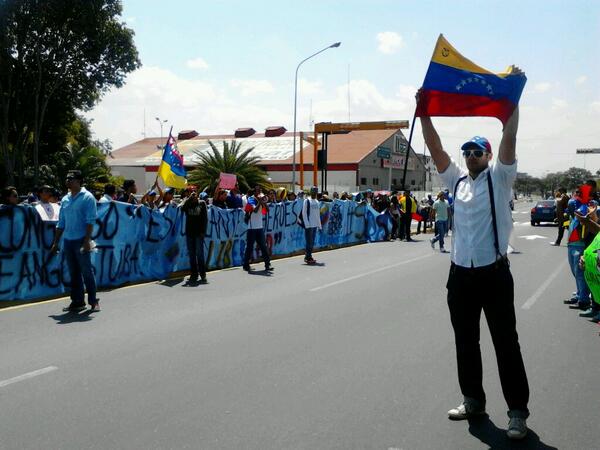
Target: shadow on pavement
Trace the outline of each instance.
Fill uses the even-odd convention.
[[[325,263],[321,262],[317,262],[312,264],[305,263],[303,264],[304,266],[315,267],[321,267],[325,266]]]
[[[61,314],[49,315],[49,317],[53,319],[59,324],[66,324],[78,322],[86,322],[92,320],[92,314],[89,313],[89,309],[81,313],[67,312]]]
[[[272,272],[265,270],[256,271],[256,270],[246,272],[250,275],[256,275],[260,276],[271,277],[273,273],[274,272]]]
[[[184,280],[180,278],[173,278],[175,279],[171,279],[163,280],[163,281],[159,283],[159,285],[164,286],[171,287],[175,286],[179,284]]]
[[[511,450],[516,449],[557,450],[557,448],[546,444],[541,441],[539,436],[531,429],[528,430],[528,434],[523,440],[519,441],[510,440],[506,435],[506,431],[497,427],[491,420],[488,415],[484,417],[469,420],[469,432],[483,443],[489,446],[490,450]]]
[[[182,287],[195,287],[203,285],[207,285],[209,284],[208,281],[203,282],[202,280],[197,280],[195,281],[191,280],[187,280],[183,285],[182,283]]]

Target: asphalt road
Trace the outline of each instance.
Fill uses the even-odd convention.
[[[529,204],[519,204],[514,215],[516,223],[513,244],[520,253],[511,255],[520,338],[531,388],[530,434],[524,442],[511,446],[504,433],[507,418],[489,333],[482,320],[482,348],[489,417],[472,423],[448,421],[446,411],[461,401],[456,375],[454,345],[445,298],[445,285],[449,264],[449,255],[432,251],[425,237],[414,243],[390,242],[364,245],[315,254],[322,266],[305,266],[299,257],[274,261],[276,271],[270,276],[259,269],[252,276],[238,269],[209,273],[209,285],[188,287],[179,280],[123,288],[100,294],[103,310],[96,315],[62,313],[65,300],[0,311],[0,449],[481,449],[526,448],[599,449],[599,327],[562,304],[575,287],[567,265],[566,247],[549,247],[557,228],[529,226]]]

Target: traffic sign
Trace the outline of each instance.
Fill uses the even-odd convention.
[[[578,149],[576,150],[576,154],[599,154],[600,152],[600,148],[586,148],[584,149]]]
[[[384,159],[388,159],[388,161],[391,157],[391,149],[386,147],[381,147],[381,146],[377,148],[377,157]]]

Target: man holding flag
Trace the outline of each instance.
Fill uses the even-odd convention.
[[[454,226],[447,299],[455,337],[459,383],[464,399],[462,404],[448,411],[449,419],[462,420],[485,414],[486,397],[482,384],[482,362],[479,342],[481,310],[485,313],[496,352],[502,389],[509,408],[508,438],[521,439],[527,435],[526,420],[528,416],[529,387],[517,335],[514,302],[514,286],[507,254],[512,221],[508,203],[511,197],[511,188],[516,176],[516,137],[519,118],[518,101],[526,81],[525,74],[513,66],[504,74],[494,74],[476,65],[456,51],[444,38],[440,35],[423,87],[417,95],[416,116],[420,117],[424,138],[441,178],[452,191],[454,198]],[[429,116],[492,116],[501,120],[504,126],[497,159],[492,165],[492,148],[487,138],[476,136],[462,146],[467,171],[461,169],[447,154]]]

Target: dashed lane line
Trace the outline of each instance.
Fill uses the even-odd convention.
[[[383,271],[391,269],[396,267],[414,262],[423,259],[430,257],[434,253],[430,253],[425,255],[407,260],[394,264],[376,269],[369,271],[350,277],[343,279],[317,287],[313,288],[308,291],[315,292],[321,290],[344,283],[350,281],[357,279]]]
[[[523,304],[521,308],[525,310],[529,310],[537,301],[542,295],[549,286],[560,273],[564,271],[567,263],[565,259],[555,270],[538,288],[530,298]]]
[[[15,377],[0,381],[0,388],[19,382],[27,380],[38,376],[58,370],[58,367],[54,366],[50,366],[34,371],[23,374]]]

